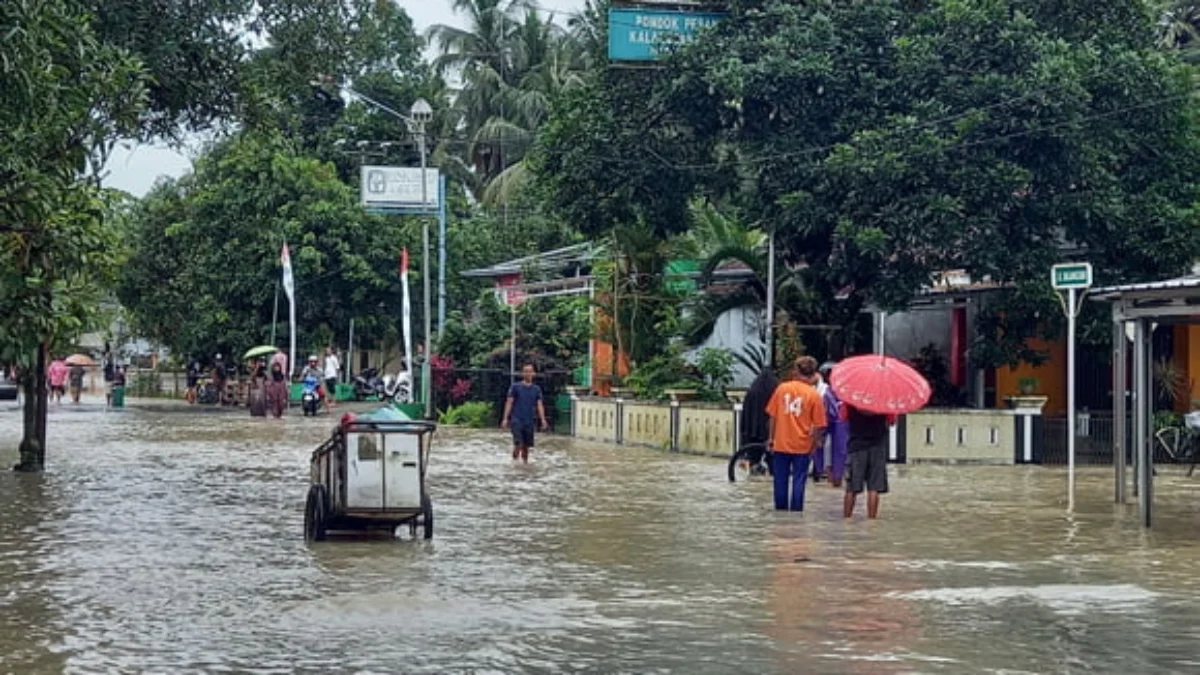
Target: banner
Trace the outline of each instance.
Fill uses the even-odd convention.
[[[363,165],[360,170],[360,200],[363,207],[394,208],[413,208],[436,212],[439,206],[439,173],[437,169],[426,168],[423,185],[421,168]]]
[[[281,253],[281,263],[283,270],[283,286],[289,300],[289,352],[288,375],[289,379],[295,374],[296,344],[296,317],[295,304],[294,281],[289,251],[285,241]]]

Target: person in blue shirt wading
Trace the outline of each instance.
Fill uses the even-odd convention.
[[[531,364],[524,364],[522,371],[523,382],[514,383],[509,390],[501,424],[502,428],[511,428],[514,446],[513,451],[513,460],[520,458],[527,463],[529,450],[534,444],[535,410],[543,431],[548,428],[544,408],[541,387],[533,383],[536,368]]]

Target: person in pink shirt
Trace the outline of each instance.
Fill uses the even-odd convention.
[[[54,359],[48,367],[48,376],[51,392],[51,396],[59,405],[66,392],[66,381],[68,376],[69,370],[64,360],[60,359]]]

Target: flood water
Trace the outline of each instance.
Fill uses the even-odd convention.
[[[42,477],[0,472],[0,673],[186,673],[190,672],[433,673],[467,672],[727,673],[1200,672],[1200,481],[1165,468],[1157,483],[1160,519],[1152,534],[1138,528],[1135,510],[1111,506],[1110,470],[1083,471],[1076,516],[1063,514],[1064,472],[1049,467],[895,467],[879,522],[840,518],[840,493],[825,485],[812,489],[806,514],[775,514],[766,483],[729,485],[719,460],[545,437],[527,467],[512,464],[501,432],[440,432],[434,449],[430,486],[438,526],[433,540],[303,542],[301,522],[309,452],[327,435],[331,419],[253,420],[241,414],[63,408],[50,415],[50,470]],[[19,434],[19,413],[0,409],[0,448],[14,448]]]

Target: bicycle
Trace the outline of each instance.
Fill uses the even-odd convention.
[[[728,466],[728,480],[735,483],[740,475],[742,481],[755,476],[773,476],[772,461],[772,452],[762,443],[747,443],[737,450],[730,458]]]
[[[1185,462],[1189,463],[1188,478],[1193,475],[1197,463],[1200,458],[1200,429],[1196,429],[1200,420],[1195,413],[1188,415],[1188,426],[1175,426],[1165,427],[1155,432],[1155,439],[1161,445],[1173,462],[1181,464]]]

